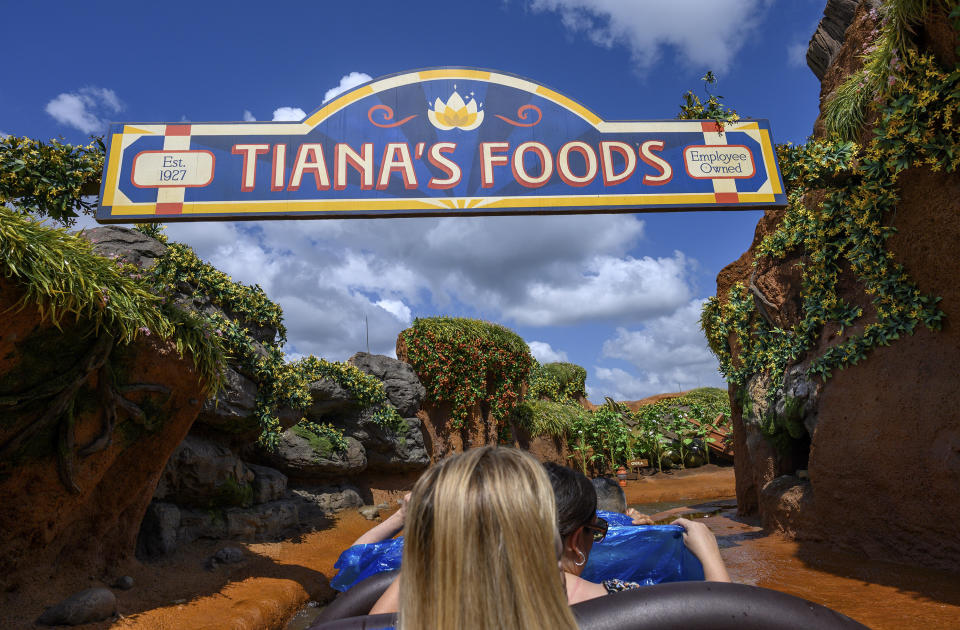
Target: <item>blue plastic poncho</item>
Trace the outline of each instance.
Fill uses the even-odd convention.
[[[338,591],[345,591],[364,579],[378,573],[398,569],[401,563],[403,544],[403,536],[377,543],[364,544],[351,546],[342,553],[333,567],[339,570],[337,574],[331,582],[331,586]]]
[[[610,526],[628,526],[632,525],[632,518],[626,514],[601,510],[597,510],[597,516],[607,521]]]
[[[611,525],[603,542],[594,544],[581,577],[589,581],[598,582],[614,578],[649,585],[665,582],[703,580],[704,575],[701,563],[686,547],[682,542],[683,527],[671,525],[635,526],[631,525],[623,526]]]
[[[614,522],[631,522],[630,518],[621,514],[602,512],[598,514],[611,524],[604,542],[594,544],[582,577],[595,583],[614,578],[646,585],[675,581],[704,580],[701,562],[682,544],[682,527],[672,525],[650,526],[619,525]],[[333,567],[339,570],[330,585],[338,591],[346,591],[358,582],[374,574],[400,568],[404,538],[399,537],[387,541],[350,547],[342,553]]]

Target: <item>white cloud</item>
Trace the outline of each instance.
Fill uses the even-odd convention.
[[[558,13],[565,27],[575,33],[584,33],[593,43],[608,48],[621,45],[628,47],[635,64],[641,69],[649,68],[667,49],[695,67],[723,71],[729,68],[732,60],[757,26],[764,10],[771,4],[771,0],[673,0],[666,2],[659,0],[529,0],[529,6],[535,11],[550,11]]]
[[[327,90],[322,101],[326,102],[339,95],[347,91],[372,80],[371,76],[365,73],[353,71],[341,78],[340,83],[336,86]]]
[[[542,364],[557,362],[568,362],[569,360],[566,352],[562,351],[554,350],[549,343],[537,341],[530,341],[528,344],[532,355]]]
[[[373,304],[362,295],[354,294],[334,288],[325,289],[311,288],[311,293],[300,296],[286,294],[279,300],[283,308],[290,341],[287,350],[302,354],[312,354],[334,360],[344,360],[357,352],[366,350],[366,332],[369,325],[369,348],[372,353],[395,356],[395,345],[398,332],[406,327],[406,323],[398,321],[393,315]]]
[[[56,120],[62,124],[73,127],[84,133],[91,133],[104,132],[109,122],[104,116],[117,113],[123,109],[123,105],[112,89],[93,87],[84,87],[75,92],[67,93],[62,93],[47,103],[44,110]]]
[[[642,319],[669,312],[689,299],[690,293],[686,280],[687,262],[683,254],[677,250],[672,258],[644,258],[597,256],[584,263],[578,276],[563,283],[531,282],[527,288],[526,299],[504,306],[504,313],[520,324],[540,326],[577,323],[595,319],[613,320],[627,317]]]
[[[411,310],[390,287],[392,282],[383,261],[360,252],[324,246],[311,251],[309,234],[312,223],[283,223],[285,230],[276,231],[276,226],[267,223],[242,225],[214,222],[193,224],[171,224],[166,231],[171,239],[191,244],[200,256],[238,281],[250,284],[259,283],[271,299],[282,306],[288,334],[287,352],[293,355],[315,354],[329,359],[342,360],[366,348],[365,316],[369,321],[369,339],[371,352],[395,356],[396,335],[412,320]],[[301,256],[294,252],[308,251],[311,255]]]
[[[806,56],[808,48],[808,44],[801,43],[797,43],[787,47],[787,57],[788,65],[794,67],[804,67],[806,64]]]
[[[10,136],[10,134],[2,130],[0,130],[0,139]]]
[[[296,107],[289,107],[285,106],[274,109],[272,121],[293,121],[298,122],[302,120],[306,117],[306,113],[303,109]]]
[[[630,257],[627,252],[643,239],[644,223],[633,215],[598,215],[590,216],[391,219],[379,221],[270,221],[236,224],[215,222],[170,224],[169,237],[192,245],[200,255],[239,281],[258,284],[284,308],[289,335],[288,352],[313,353],[332,359],[344,359],[365,346],[363,319],[369,316],[371,351],[392,353],[397,333],[408,326],[415,312],[433,315],[450,309],[510,325],[537,320],[543,323],[572,323],[599,316],[623,325],[639,323],[645,318],[666,313],[689,300],[685,277],[688,262],[681,253],[664,259]],[[533,316],[524,313],[527,308],[537,310]]]
[[[410,308],[400,300],[382,299],[375,303],[375,305],[392,314],[400,321],[407,324],[411,323],[412,319]]]
[[[684,390],[702,386],[725,387],[724,381],[718,370],[718,362],[709,350],[704,336],[699,327],[699,317],[704,300],[693,299],[672,313],[649,320],[640,331],[618,327],[615,337],[604,342],[602,352],[603,357],[627,361],[639,370],[637,376],[619,368],[596,367],[590,376],[605,384],[602,389],[613,392],[611,396],[620,400],[632,400],[660,393]]]
[[[253,122],[257,120],[251,111],[245,109],[242,116],[242,120],[248,122]]]

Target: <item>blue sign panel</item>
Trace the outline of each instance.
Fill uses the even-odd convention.
[[[311,218],[609,212],[765,208],[787,205],[767,120],[745,120],[719,127],[714,121],[606,121],[579,104],[548,88],[513,75],[473,69],[439,67],[377,79],[335,98],[301,122],[264,122],[149,124],[113,124],[110,129],[98,221],[109,222],[285,218]]]

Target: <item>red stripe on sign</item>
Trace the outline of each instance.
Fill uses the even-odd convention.
[[[739,203],[739,195],[735,192],[732,193],[728,192],[723,193],[715,193],[715,203]]]
[[[181,202],[168,202],[164,203],[157,203],[156,206],[155,213],[159,215],[181,214],[183,203]]]
[[[165,134],[167,136],[191,136],[191,125],[187,125],[166,125]]]
[[[719,126],[716,122],[701,122],[702,132],[719,133],[721,130]]]

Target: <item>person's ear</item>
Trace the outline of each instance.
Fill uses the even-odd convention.
[[[587,531],[585,526],[580,526],[568,537],[567,541],[566,550],[572,555],[576,555],[578,551],[583,552],[585,547],[584,536]]]

